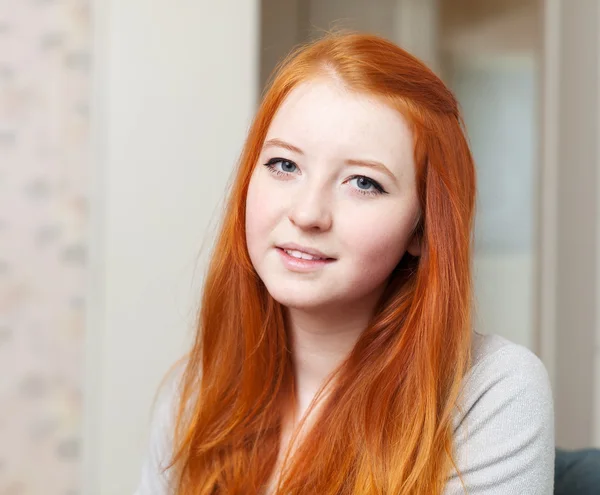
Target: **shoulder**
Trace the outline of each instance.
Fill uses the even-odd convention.
[[[524,394],[532,394],[541,401],[536,404],[541,408],[547,408],[552,406],[552,395],[548,375],[545,367],[539,358],[531,351],[525,347],[514,343],[502,337],[495,335],[484,335],[474,332],[472,347],[472,361],[471,368],[465,377],[463,384],[463,400],[465,405],[472,405],[480,399],[482,395],[502,393],[504,397],[516,400]]]
[[[554,417],[552,392],[547,372],[541,360],[528,349],[495,335],[486,336],[476,333],[473,337],[472,365],[464,380],[454,427],[455,459],[469,492],[473,494],[503,494],[522,493],[539,494],[552,493],[554,466]],[[454,486],[456,492],[449,489],[448,493],[460,493],[458,480],[454,477],[449,486]]]

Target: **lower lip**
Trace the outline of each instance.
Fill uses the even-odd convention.
[[[321,268],[326,265],[331,263],[336,260],[332,259],[310,260],[296,258],[290,255],[280,248],[276,248],[280,256],[285,267],[290,270],[300,272],[308,272],[316,270]]]

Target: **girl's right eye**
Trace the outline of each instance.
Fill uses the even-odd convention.
[[[293,161],[281,158],[271,158],[268,162],[264,164],[272,173],[277,175],[282,176],[288,175],[295,172],[298,167]]]

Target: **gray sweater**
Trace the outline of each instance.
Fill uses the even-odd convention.
[[[456,462],[469,495],[551,495],[553,491],[555,446],[554,441],[554,422],[552,393],[547,373],[541,361],[529,350],[498,336],[485,336],[474,332],[473,343],[473,364],[464,381],[462,401],[462,413],[456,415],[454,423]],[[166,394],[158,404],[152,425],[149,452],[142,468],[141,479],[135,495],[167,495],[165,475],[161,474],[160,465],[166,461],[170,453],[173,418],[171,407],[174,401]],[[465,494],[460,480],[454,472],[448,479],[444,495]]]

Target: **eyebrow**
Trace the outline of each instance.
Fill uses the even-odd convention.
[[[345,162],[348,165],[354,165],[366,167],[377,170],[386,175],[393,181],[397,184],[397,179],[395,175],[382,163],[377,161],[369,160],[346,159]]]
[[[266,149],[270,147],[278,147],[283,148],[301,155],[304,155],[303,151],[299,148],[295,146],[280,139],[274,138],[265,142],[263,149]]]
[[[361,166],[377,170],[386,175],[396,183],[397,183],[397,179],[394,175],[383,163],[373,160],[351,159],[347,159],[343,162],[348,165],[352,165]],[[263,147],[265,149],[272,147],[278,147],[289,150],[300,155],[304,155],[304,153],[301,149],[294,145],[277,138],[273,138],[266,141]]]

